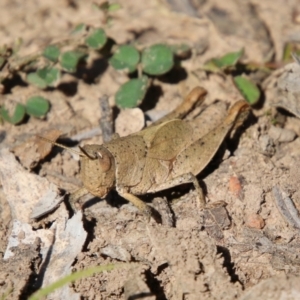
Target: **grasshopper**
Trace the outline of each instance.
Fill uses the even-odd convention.
[[[143,130],[124,137],[115,137],[110,141],[101,145],[93,144],[80,147],[80,152],[72,150],[62,145],[41,137],[48,142],[76,153],[80,155],[81,175],[83,187],[72,194],[69,200],[72,207],[76,212],[75,204],[80,197],[88,193],[98,197],[103,198],[114,188],[121,196],[133,204],[149,217],[151,213],[151,208],[136,196],[160,191],[186,183],[193,183],[196,190],[201,208],[205,207],[205,197],[196,177],[209,163],[230,131],[241,124],[248,114],[250,107],[244,100],[238,101],[230,108],[226,117],[221,124],[202,137],[186,122],[181,119],[197,105],[202,103],[207,92],[202,87],[195,87],[186,97],[183,103],[172,112]]]

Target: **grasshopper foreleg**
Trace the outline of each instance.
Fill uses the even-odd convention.
[[[135,206],[136,206],[149,220],[152,215],[152,210],[150,206],[149,206],[136,196],[125,191],[121,188],[118,188],[117,190],[120,196],[122,197],[133,204]]]
[[[83,187],[70,194],[69,198],[69,202],[72,209],[75,214],[78,210],[76,207],[76,203],[79,199],[80,198],[85,195],[89,193],[89,191],[85,188]]]

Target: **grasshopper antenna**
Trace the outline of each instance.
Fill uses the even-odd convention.
[[[84,157],[88,155],[84,152],[80,152],[63,145],[59,143],[53,141],[47,138],[37,135],[38,138],[46,142],[51,143],[51,144],[59,147],[66,150],[71,152],[75,154],[81,156],[79,157]]]

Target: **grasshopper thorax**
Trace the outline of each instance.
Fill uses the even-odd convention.
[[[95,145],[86,145],[80,148],[81,152],[84,154],[81,158],[81,170],[80,172],[84,187],[92,194],[99,197],[103,197],[114,187],[115,183],[115,163],[114,158],[110,152],[103,146],[93,144]]]

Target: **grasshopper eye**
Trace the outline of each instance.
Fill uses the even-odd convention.
[[[103,172],[107,172],[111,167],[111,160],[109,156],[104,153],[102,153],[99,151],[97,151],[96,154],[97,157],[99,162],[100,162],[100,165],[103,171]]]

